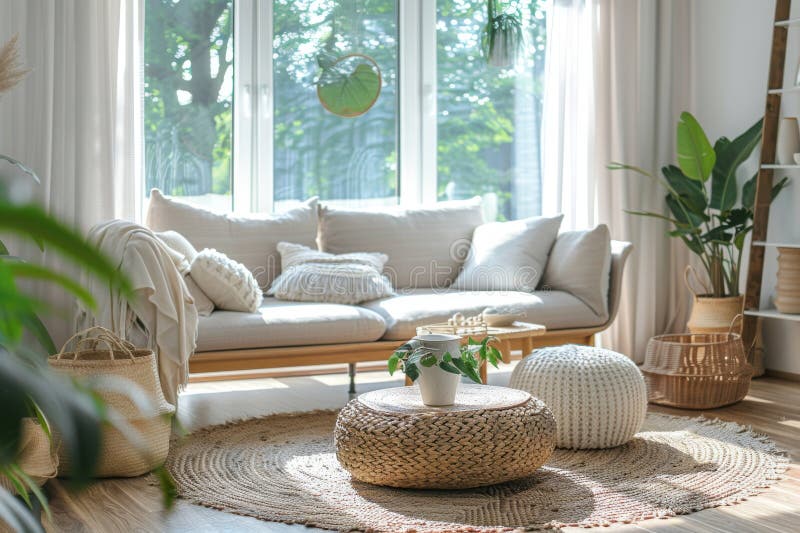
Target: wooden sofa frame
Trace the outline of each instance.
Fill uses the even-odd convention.
[[[345,363],[349,365],[350,389],[354,392],[356,363],[383,361],[405,341],[380,340],[372,342],[244,349],[198,352],[190,358],[190,374],[197,374],[217,372],[255,370]],[[536,337],[509,341],[511,350],[522,350],[524,355],[534,348],[572,343],[593,345],[594,335],[608,328],[615,318],[619,306],[622,276],[625,262],[633,247],[627,242],[611,241],[612,255],[609,289],[609,317],[605,324],[595,327],[587,328],[552,330]],[[192,381],[203,381],[201,376],[193,376]]]

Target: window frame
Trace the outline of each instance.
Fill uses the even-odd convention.
[[[273,1],[234,0],[234,88],[232,153],[233,157],[232,196],[233,210],[239,212],[274,212],[274,203],[274,90],[272,65],[273,45]],[[437,195],[436,166],[437,147],[436,104],[436,54],[424,54],[423,50],[436,50],[436,3],[429,0],[398,0],[398,145],[398,188],[399,204],[404,206],[436,202]]]
[[[232,151],[233,167],[231,182],[233,212],[274,212],[274,91],[272,58],[273,54],[273,0],[234,0],[234,86]],[[435,203],[438,199],[438,143],[437,2],[433,0],[397,0],[398,53],[397,154],[398,205],[405,206]]]

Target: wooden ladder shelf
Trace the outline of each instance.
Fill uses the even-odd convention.
[[[792,320],[800,320],[800,315],[784,315],[772,309],[760,310],[760,304],[765,251],[767,247],[777,245],[767,241],[767,237],[774,170],[783,168],[800,169],[800,166],[776,164],[776,146],[780,116],[782,95],[798,88],[784,88],[783,84],[788,32],[791,26],[800,26],[800,19],[790,19],[791,0],[777,0],[776,5],[765,112],[764,116],[760,163],[757,180],[752,234],[744,305],[745,315],[743,334],[745,346],[752,346],[757,330],[757,322],[761,317],[784,318]]]

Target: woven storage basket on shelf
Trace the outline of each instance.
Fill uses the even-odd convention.
[[[650,402],[675,407],[694,409],[706,409],[719,407],[737,402],[747,394],[753,371],[749,363],[739,334],[730,332],[726,333],[684,334],[670,334],[653,337],[649,342],[642,370],[648,386],[648,398]],[[739,317],[730,325],[732,329]]]
[[[60,352],[50,357],[48,361],[54,370],[80,380],[85,379],[122,378],[132,384],[131,390],[137,389],[146,395],[152,404],[152,412],[142,413],[139,403],[131,395],[115,390],[102,389],[98,391],[109,410],[112,421],[126,428],[124,432],[110,425],[103,429],[101,454],[95,473],[97,477],[128,477],[142,475],[163,464],[168,452],[171,433],[171,417],[176,408],[166,401],[159,382],[155,354],[150,350],[136,348],[130,343],[120,339],[106,328],[94,327],[79,333],[69,339]],[[71,469],[69,458],[62,446],[59,450],[60,465],[59,476],[69,476]],[[74,351],[66,351],[67,347],[74,342]]]
[[[56,476],[59,461],[53,444],[48,436],[37,420],[25,417],[22,421],[22,433],[17,463],[24,473],[34,482],[40,486],[50,479]],[[0,486],[16,494],[16,489],[11,481],[4,476],[0,475]]]

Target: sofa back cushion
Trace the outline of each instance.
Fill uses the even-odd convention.
[[[443,202],[435,205],[411,209],[391,207],[380,210],[348,210],[321,206],[319,220],[319,246],[322,251],[337,254],[356,252],[380,252],[388,255],[388,260],[384,271],[397,289],[443,287],[449,286],[456,277],[469,249],[470,239],[475,228],[483,222],[483,217],[480,197],[465,201]]]
[[[551,248],[557,236],[563,215],[553,217],[535,217],[505,222],[490,222],[477,227],[473,234],[470,251],[460,274],[453,284],[454,288],[464,290],[502,291],[513,291],[534,292],[543,274]]]
[[[314,197],[301,206],[279,215],[256,215],[240,216],[214,213],[165,196],[157,188],[151,191],[146,225],[154,231],[174,230],[181,234],[198,250],[206,248],[219,250],[232,259],[245,265],[253,274],[262,290],[266,290],[281,271],[281,262],[277,247],[278,242],[287,241],[314,247],[317,233],[317,201]]]
[[[590,230],[562,232],[557,238],[551,250],[546,269],[542,279],[541,288],[568,292],[582,301],[599,316],[608,317],[608,300],[611,258],[610,235],[607,225],[602,224]]]

